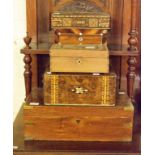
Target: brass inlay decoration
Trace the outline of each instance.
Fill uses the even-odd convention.
[[[87,12],[89,11],[84,12],[78,11],[80,12],[75,12],[73,13],[69,11],[69,12],[63,11],[65,12],[59,11],[61,12],[57,12],[51,13],[51,28],[69,28],[73,27],[77,28],[87,28],[85,29],[92,28],[104,29],[106,30],[110,29],[110,20],[111,22],[110,14],[102,12]]]
[[[77,94],[85,94],[83,93],[88,92],[88,90],[83,88],[84,87],[76,87],[71,90],[71,91],[76,93]]]
[[[114,76],[110,76],[112,77],[108,76],[103,76],[102,79],[102,104],[115,104],[116,100],[116,77]]]
[[[52,85],[51,90],[51,100],[52,104],[54,104],[58,103],[58,76],[56,75],[52,75],[51,78],[51,87]]]
[[[106,102],[106,86],[107,88],[106,76],[103,76],[102,79],[102,104],[105,104]]]

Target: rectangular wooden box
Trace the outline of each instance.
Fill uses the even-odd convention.
[[[85,13],[78,13],[70,12],[72,13],[62,12],[56,12],[51,14],[51,28],[70,28],[74,27],[79,28],[93,28],[106,29],[110,29],[110,15],[106,13]]]
[[[74,45],[78,44],[76,45],[80,44],[78,45],[87,44],[102,44],[102,36],[98,34],[94,35],[82,35],[66,34],[63,34],[59,35],[59,44],[76,44]]]
[[[107,46],[108,45],[89,45],[81,46],[65,45],[61,45],[53,44],[50,50],[50,71],[53,72],[66,72],[93,73],[108,73],[109,71],[109,52]]]
[[[116,107],[107,107],[85,106],[54,106],[56,105],[50,106],[34,106],[24,105],[24,134],[25,140],[36,140],[59,141],[115,141],[132,141],[132,133],[133,123],[134,107],[130,101],[123,102],[119,101]]]
[[[90,29],[85,30],[76,28],[77,29],[73,28],[75,29],[71,28],[73,29],[59,29],[55,30],[55,32],[57,35],[56,43],[57,42],[59,44],[72,44],[76,45],[91,44],[104,44],[107,40],[106,36],[107,32],[106,30],[91,29],[89,30]]]
[[[48,105],[51,104],[85,104],[83,105],[91,104],[105,106],[114,106],[116,102],[116,74],[114,73],[106,74],[102,75],[82,74],[50,74],[46,73],[44,76],[44,104]]]

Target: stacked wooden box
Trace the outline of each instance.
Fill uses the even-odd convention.
[[[52,23],[52,27],[55,31],[58,36],[57,44],[52,45],[50,53],[50,72],[45,74],[44,79],[44,102],[46,105],[53,104],[72,104],[77,105],[81,104],[88,105],[95,104],[109,106],[114,106],[116,101],[116,73],[109,73],[109,53],[105,36],[110,28],[110,15],[103,13],[98,14],[84,13],[80,14],[60,13],[53,13],[51,19]]]
[[[73,14],[61,12],[52,13],[51,20],[52,24],[51,25],[57,36],[56,43],[52,45],[50,52],[50,71],[44,74],[44,104],[46,105],[41,108],[35,107],[31,109],[25,106],[25,120],[32,123],[26,126],[25,138],[34,137],[31,139],[36,140],[73,141],[131,141],[132,137],[133,115],[134,109],[130,101],[130,100],[124,105],[124,99],[117,92],[117,77],[115,73],[110,70],[109,57],[109,53],[106,36],[110,27],[110,15],[103,13],[96,14],[86,13]],[[31,112],[31,117],[28,116]]]

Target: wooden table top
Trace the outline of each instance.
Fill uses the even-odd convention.
[[[135,113],[133,137],[133,141],[131,142],[57,142],[37,141],[24,141],[24,132],[23,127],[24,129],[23,122],[23,107],[22,107],[16,118],[14,122],[14,142],[13,140],[14,148],[14,155],[31,155],[35,154],[40,155],[57,155],[61,154],[65,155],[71,155],[82,154],[80,155],[87,154],[91,154],[98,155],[96,154],[105,155],[140,155],[141,146],[140,145],[141,126],[140,123],[141,122],[140,115],[138,112]]]

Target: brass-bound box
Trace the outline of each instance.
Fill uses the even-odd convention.
[[[102,45],[82,45],[78,46],[70,45],[59,45],[55,44],[54,46],[53,44],[50,50],[50,71],[53,72],[66,72],[93,73],[109,73],[109,52],[106,44]]]
[[[72,13],[66,12],[56,12],[51,14],[51,28],[84,28],[91,28],[108,29],[106,30],[110,29],[110,15],[106,13],[98,13],[92,12],[94,13],[88,12],[81,12],[77,13],[71,12]]]
[[[110,142],[132,142],[133,125],[134,107],[131,101],[126,100],[122,102],[121,98],[117,103],[117,105],[113,107],[108,107],[104,108],[96,106],[74,106],[70,105],[66,106],[60,106],[55,105],[49,106],[36,106],[24,105],[24,139],[29,140],[58,141],[93,141],[97,142],[101,141]]]
[[[110,106],[114,106],[116,101],[116,75],[115,73],[111,73],[102,75],[82,74],[57,74],[45,73],[44,78],[44,104],[48,105],[51,104],[71,104],[76,105],[80,104],[87,105],[91,105]]]

